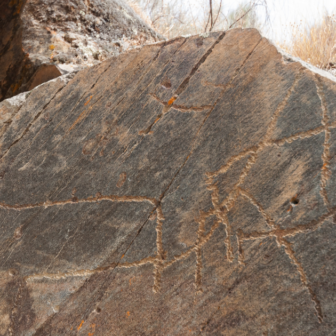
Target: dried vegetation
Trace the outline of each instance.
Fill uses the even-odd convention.
[[[247,2],[240,2],[235,9],[227,10],[226,4],[225,0],[128,0],[129,4],[144,21],[162,35],[169,39],[181,35],[198,34],[210,31],[216,31],[239,27],[242,28],[256,28],[263,31],[273,25],[269,20],[267,0],[259,0]],[[321,20],[309,24],[302,21],[298,24],[291,24],[286,33],[284,29],[284,42],[277,43],[280,47],[289,53],[319,68],[331,71],[336,73],[336,16],[325,13]],[[266,20],[262,21],[258,14],[257,9],[261,7],[264,11]]]
[[[310,24],[305,23],[302,21],[298,24],[292,24],[289,29],[290,33],[289,42],[279,43],[280,47],[289,53],[319,68],[334,72],[336,67],[336,19],[334,15],[328,15],[326,12],[321,20]]]
[[[231,27],[237,27],[248,28],[252,27],[261,29],[263,25],[257,14],[257,8],[261,6],[267,10],[266,0],[260,0],[238,3],[237,7],[228,11],[226,7],[225,0],[127,0],[136,13],[158,32],[169,39],[181,35],[197,34],[210,31],[226,30]]]

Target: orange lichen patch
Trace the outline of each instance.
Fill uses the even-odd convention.
[[[54,50],[55,48],[55,44],[54,46],[53,44],[49,46],[49,48],[50,50]]]
[[[123,254],[121,257],[121,259],[123,259],[125,255]]]
[[[77,328],[77,331],[79,331],[82,327],[84,323],[84,320],[82,320],[80,324]]]
[[[87,101],[84,105],[87,106],[91,100],[93,96],[91,95]]]
[[[167,104],[170,105],[172,105],[177,98],[178,97],[173,96],[168,102]]]
[[[85,119],[88,114],[89,114],[92,109],[92,108],[91,106],[88,110],[84,110],[79,116],[69,129],[69,131],[70,131],[80,122],[84,119]]]
[[[127,310],[126,317],[129,317],[130,316],[130,312],[128,311]]]

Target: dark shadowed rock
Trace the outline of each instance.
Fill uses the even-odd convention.
[[[336,327],[336,195],[336,85],[333,77],[282,54],[255,30],[234,29],[226,32],[178,39],[134,50],[77,73],[72,79],[60,77],[29,92],[2,102],[0,106],[1,145],[0,152],[0,335],[332,335]]]
[[[30,90],[40,84],[64,74],[97,64],[109,57],[118,55],[123,52],[137,46],[162,40],[164,38],[159,35],[137,16],[135,12],[125,3],[121,0],[57,0],[5,0],[0,3],[0,101],[22,92]]]

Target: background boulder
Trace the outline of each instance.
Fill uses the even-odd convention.
[[[54,1],[50,0],[5,0],[0,5],[0,65],[0,101],[21,92],[30,90],[40,84],[53,78],[97,63],[134,47],[148,43],[152,43],[164,39],[139,18],[129,6],[120,0],[69,0]]]

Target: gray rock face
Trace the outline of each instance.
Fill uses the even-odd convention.
[[[134,50],[77,73],[72,79],[60,77],[29,92],[1,103],[0,194],[0,335],[331,335],[336,327],[336,231],[335,226],[336,204],[336,84],[334,80],[284,56],[255,30],[234,29],[226,32],[178,39]]]
[[[143,44],[151,43],[164,39],[142,21],[129,6],[120,0],[74,0],[70,2],[66,0],[5,0],[0,6],[1,13],[0,18],[0,101],[24,91],[28,91],[45,82],[58,76],[100,63],[110,57]]]

